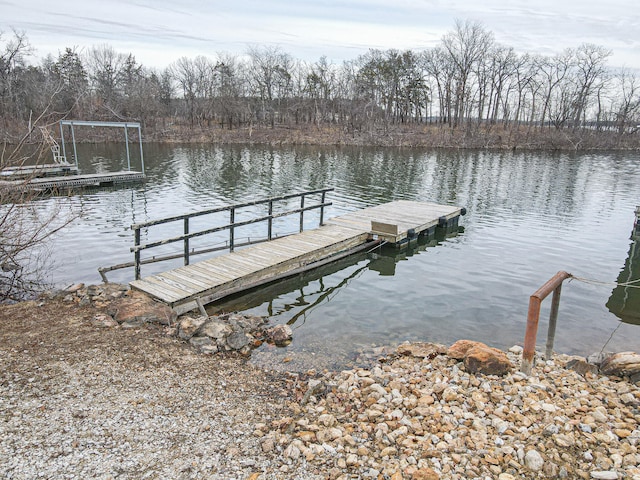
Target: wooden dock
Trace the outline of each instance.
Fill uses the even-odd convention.
[[[132,289],[142,291],[172,307],[180,313],[196,308],[198,301],[205,304],[242,291],[303,272],[334,261],[360,250],[371,247],[377,242],[403,243],[417,237],[420,233],[431,232],[438,226],[445,227],[457,224],[459,216],[465,213],[464,208],[411,201],[397,201],[331,218],[318,228],[251,246],[203,261],[139,279],[129,283]]]
[[[13,190],[58,190],[78,187],[111,185],[121,183],[135,182],[144,180],[145,176],[143,173],[135,171],[121,171],[119,172],[71,175],[32,178],[25,180],[0,180],[0,188],[7,188]]]

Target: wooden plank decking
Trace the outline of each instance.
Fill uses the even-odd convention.
[[[143,173],[134,171],[119,171],[121,172],[102,173],[73,175],[67,175],[63,176],[35,178],[27,180],[0,180],[0,187],[12,189],[47,190],[85,186],[97,186],[118,183],[124,183],[144,180],[145,176]]]
[[[142,291],[182,312],[196,308],[196,298],[206,304],[221,298],[328,263],[366,246],[368,241],[375,239],[397,243],[407,239],[407,231],[412,229],[418,233],[437,225],[441,216],[450,219],[461,215],[462,208],[421,202],[398,201],[361,210],[327,220],[324,225],[316,229],[262,243],[196,263],[130,282],[131,288]],[[372,231],[372,221],[385,227],[382,232]]]

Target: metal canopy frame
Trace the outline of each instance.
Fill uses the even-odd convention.
[[[63,126],[70,126],[71,130],[72,142],[74,158],[76,167],[78,167],[78,160],[74,127],[77,126],[102,127],[109,127],[124,128],[128,170],[131,171],[131,166],[128,131],[129,128],[137,128],[138,132],[140,154],[141,166],[141,173],[144,174],[144,162],[141,131],[141,125],[137,122],[117,122],[95,121],[67,120],[60,120],[60,132],[63,156],[66,157],[66,150]]]

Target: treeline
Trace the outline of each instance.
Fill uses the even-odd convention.
[[[523,54],[496,42],[492,33],[478,23],[458,21],[437,46],[421,51],[374,50],[336,66],[323,57],[312,63],[300,61],[278,48],[253,46],[244,55],[218,54],[209,57],[181,58],[159,71],[139,64],[132,53],[122,54],[105,44],[81,53],[68,48],[56,57],[49,56],[36,65],[29,62],[34,56],[25,33],[14,31],[0,36],[0,115],[5,139],[11,141],[18,125],[24,126],[34,115],[49,111],[51,119],[133,120],[142,122],[146,138],[169,139],[179,133],[187,136],[216,129],[248,131],[281,128],[331,129],[343,135],[385,135],[403,128],[429,126],[429,131],[445,131],[459,139],[494,133],[517,135],[519,143],[530,136],[562,136],[575,145],[584,136],[599,132],[621,140],[640,136],[640,82],[637,71],[608,67],[611,50],[587,43],[553,56]]]

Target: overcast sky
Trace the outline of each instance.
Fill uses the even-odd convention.
[[[55,56],[66,47],[74,47],[81,52],[94,45],[108,44],[123,53],[131,53],[145,66],[164,67],[183,56],[208,55],[214,57],[217,52],[244,53],[249,45],[278,46],[298,59],[314,61],[324,54],[335,63],[352,59],[372,48],[421,50],[436,45],[444,34],[453,28],[455,19],[478,21],[494,34],[497,41],[521,52],[553,53],[588,42],[607,47],[614,52],[609,65],[640,68],[640,4],[633,0],[267,0],[0,0],[0,30],[5,31],[5,40],[12,28],[25,31],[39,58],[51,53]]]

